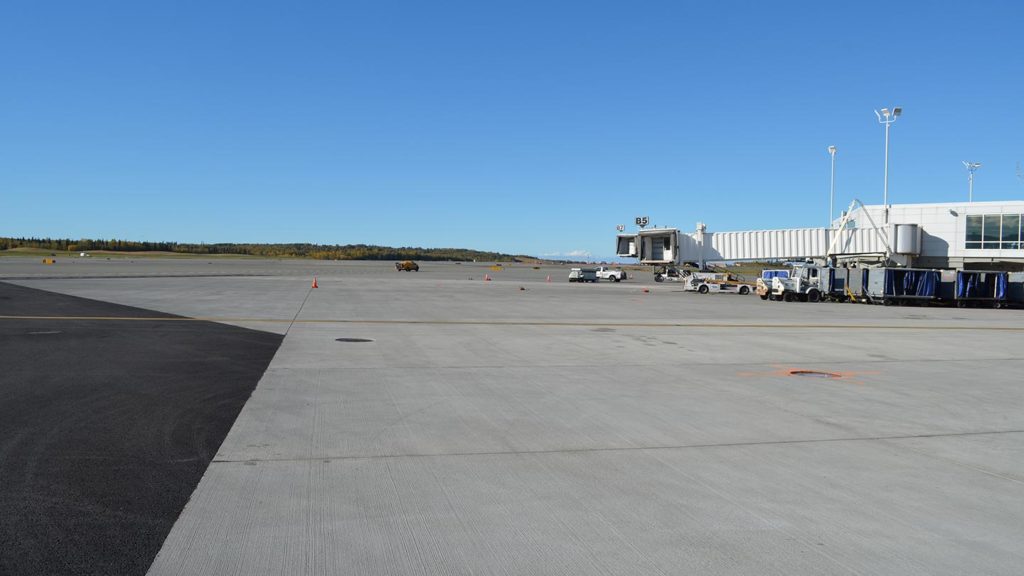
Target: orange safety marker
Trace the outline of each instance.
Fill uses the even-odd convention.
[[[546,282],[550,283],[551,281],[551,277],[549,274],[546,278]]]
[[[311,288],[313,289],[317,289],[318,288],[318,284],[317,279],[318,278],[314,277]]]
[[[491,281],[491,279],[489,275],[485,274],[484,279],[484,281]]]

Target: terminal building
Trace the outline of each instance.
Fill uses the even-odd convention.
[[[888,205],[864,205],[856,201],[828,228],[811,228],[718,232],[708,231],[704,223],[698,223],[696,232],[688,233],[675,228],[642,229],[634,234],[618,234],[616,253],[621,258],[637,258],[641,264],[664,266],[692,264],[702,268],[710,262],[813,260],[839,265],[853,264],[955,269],[1024,270],[1024,240],[1021,229],[1024,201],[940,203]]]

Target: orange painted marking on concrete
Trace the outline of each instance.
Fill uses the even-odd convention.
[[[738,372],[736,376],[747,378],[770,377],[816,376],[826,380],[840,380],[861,386],[865,383],[859,379],[864,376],[872,376],[880,373],[876,371],[842,371],[796,367],[785,367],[772,364],[773,370],[765,371],[748,371]]]

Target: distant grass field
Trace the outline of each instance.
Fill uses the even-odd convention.
[[[197,254],[151,251],[125,251],[91,250],[86,252],[89,258],[117,258],[121,259],[140,258],[200,259],[257,259],[265,257],[236,254]],[[0,250],[0,257],[36,257],[43,258],[47,257],[60,258],[81,258],[81,251],[57,251],[34,248],[13,248],[6,250]]]
[[[59,251],[36,248],[19,247],[0,251],[0,257],[29,257],[67,259],[98,258],[107,259],[156,258],[167,259],[241,259],[282,260],[315,259],[308,256],[278,255],[274,256],[235,254],[199,254],[157,251],[130,251],[90,250],[86,251],[87,257],[79,256],[83,251]],[[518,263],[502,262],[504,266],[517,265],[552,265],[557,263],[540,259],[522,258]],[[392,260],[378,260],[384,262],[392,262]],[[494,262],[488,259],[481,262]]]

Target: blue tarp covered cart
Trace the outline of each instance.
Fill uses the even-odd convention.
[[[868,294],[872,302],[881,303],[888,305],[913,302],[920,303],[936,300],[938,295],[938,290],[940,275],[938,270],[901,268],[876,268],[869,271]]]
[[[1024,272],[1010,272],[1008,275],[1007,301],[1003,305],[1018,307],[1024,306]]]
[[[1001,307],[1007,302],[1008,290],[1008,274],[1004,272],[962,270],[957,272],[955,288],[955,299],[958,307],[964,307],[973,304],[980,304],[991,305],[997,308]]]
[[[869,274],[869,268],[848,268],[846,276],[846,294],[849,299],[854,302],[868,302],[868,296]]]
[[[846,302],[850,297],[846,290],[850,287],[850,274],[860,274],[860,270],[856,268],[852,269],[848,268],[825,268],[825,292],[828,296],[830,300],[834,300],[840,302]]]

